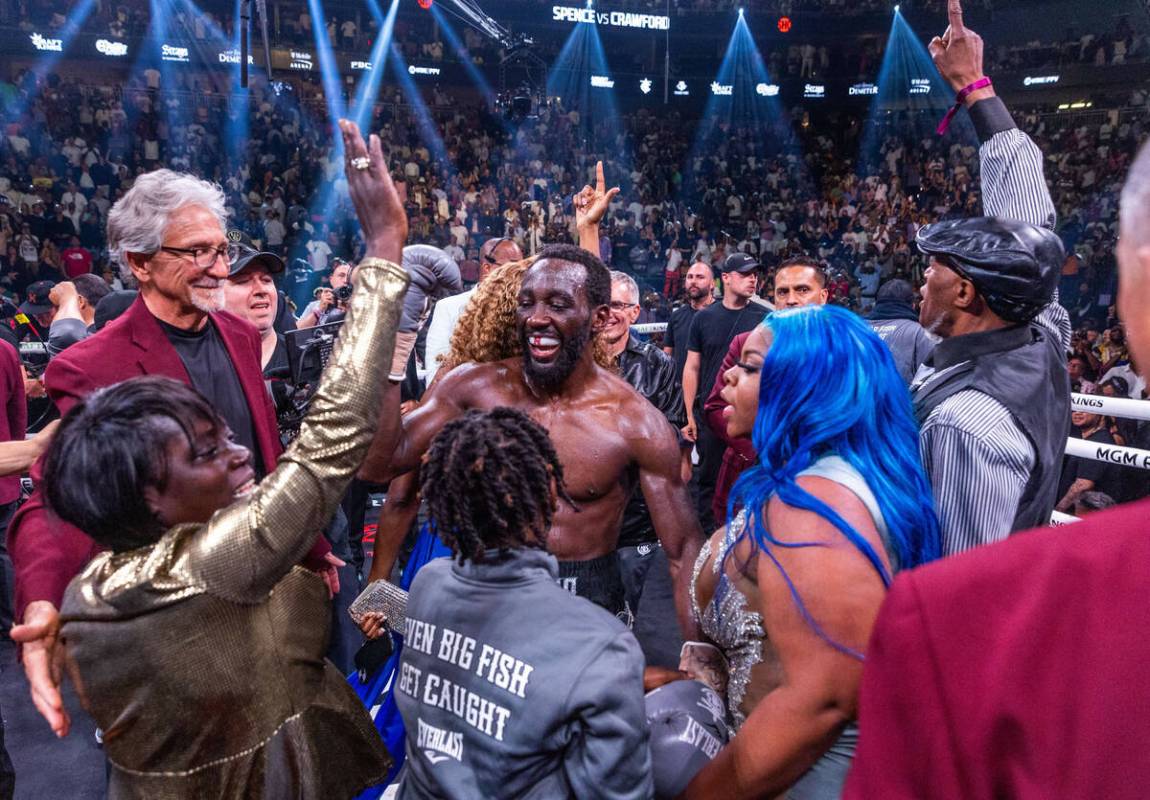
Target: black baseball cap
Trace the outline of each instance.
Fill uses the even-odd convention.
[[[276,254],[256,249],[251,239],[244,231],[237,229],[229,229],[226,234],[229,244],[228,250],[229,258],[229,277],[235,276],[251,265],[257,263],[263,265],[270,274],[278,274],[284,271],[285,265],[282,259]]]
[[[737,252],[728,256],[724,261],[720,269],[722,273],[736,272],[743,274],[759,270],[760,266],[759,262],[746,253]]]
[[[49,298],[49,294],[55,283],[49,280],[33,282],[26,289],[26,301],[19,306],[19,310],[26,315],[32,316],[45,313],[52,310],[53,306]]]

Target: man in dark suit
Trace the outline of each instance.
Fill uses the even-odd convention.
[[[224,226],[224,197],[217,187],[188,175],[161,170],[139,177],[132,188],[110,211],[108,225],[109,246],[140,284],[139,298],[120,319],[57,356],[45,374],[45,387],[63,415],[92,391],[138,375],[162,375],[188,383],[208,398],[238,440],[251,451],[259,476],[271,471],[282,450],[272,403],[262,378],[260,338],[252,325],[222,310],[229,261]],[[98,550],[90,537],[50,515],[38,490],[16,515],[10,527],[9,546],[16,569],[16,616],[24,622],[12,630],[12,638],[24,644],[22,657],[36,707],[60,736],[69,726],[52,668],[59,621],[57,611],[65,587]],[[333,591],[339,589],[329,545],[320,537],[304,564],[320,572]]]
[[[1060,530],[1035,530],[898,576],[874,625],[860,696],[860,743],[845,794],[847,798],[1108,798],[1143,798],[1150,783],[1150,695],[1146,687],[1146,664],[1150,662],[1150,539],[1145,531],[1150,500],[1098,513]],[[1121,235],[1117,250],[1120,280],[1118,306],[1135,363],[1150,366],[1150,147],[1143,147],[1129,174],[1121,205]]]

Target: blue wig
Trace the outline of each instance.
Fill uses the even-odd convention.
[[[741,475],[732,491],[727,515],[732,519],[738,506],[748,510],[747,532],[780,570],[803,617],[819,635],[840,651],[861,658],[861,654],[833,641],[811,617],[788,575],[768,547],[808,547],[816,543],[783,543],[766,528],[766,506],[775,495],[790,506],[819,514],[836,527],[868,560],[888,587],[893,577],[868,541],[826,504],[799,486],[795,478],[824,455],[836,454],[860,472],[876,499],[889,532],[888,546],[898,569],[912,568],[940,557],[940,535],[929,483],[918,451],[918,433],[907,388],[900,376],[888,348],[862,319],[841,307],[811,306],[770,314],[763,323],[774,336],[763,363],[758,410],[751,438],[760,461]]]

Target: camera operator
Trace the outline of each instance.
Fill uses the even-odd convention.
[[[329,287],[316,288],[313,302],[308,305],[298,323],[297,328],[313,327],[340,319],[352,290],[349,284],[352,267],[348,262],[336,258],[328,280]]]

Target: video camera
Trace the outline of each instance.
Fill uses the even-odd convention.
[[[271,374],[280,438],[285,446],[297,437],[322,373],[328,362],[344,320],[340,320],[321,325],[287,332],[284,336],[289,366],[279,374]],[[351,295],[351,286],[336,291],[347,290],[347,296]]]

